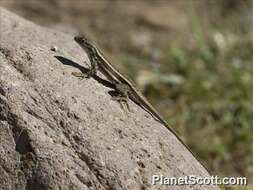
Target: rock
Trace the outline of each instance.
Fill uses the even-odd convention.
[[[208,173],[202,166],[168,129],[153,119],[150,115],[135,104],[130,101],[130,111],[122,109],[118,103],[112,100],[108,92],[112,90],[100,74],[100,80],[92,78],[81,80],[70,73],[89,68],[87,55],[74,41],[72,36],[36,25],[13,14],[1,8],[0,9],[0,152],[0,189],[11,190],[78,189],[102,189],[109,189],[113,190],[124,189],[168,189],[168,186],[158,184],[152,185],[152,175],[162,175],[166,177],[177,177],[189,175],[208,177]],[[170,186],[169,189],[204,189],[200,186]],[[208,190],[219,189],[215,186],[204,186]],[[52,47],[57,47],[53,52]]]

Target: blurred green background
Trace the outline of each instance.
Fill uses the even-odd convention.
[[[143,93],[172,126],[183,140],[209,169],[212,175],[225,176],[247,176],[249,185],[253,183],[253,52],[253,0],[193,0],[165,1],[141,0],[137,1],[103,0],[94,1],[90,0],[0,0],[0,5],[18,14],[39,24],[72,34],[80,30],[92,38],[111,58],[112,63],[124,73],[131,78]],[[253,189],[252,184],[242,188],[237,187],[232,189]]]

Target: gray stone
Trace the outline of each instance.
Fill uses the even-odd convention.
[[[123,110],[118,103],[112,100],[109,93],[112,89],[99,80],[93,78],[81,80],[70,73],[89,68],[89,62],[86,54],[74,41],[72,36],[36,25],[0,7],[0,175],[0,189],[7,190],[38,190],[51,189],[55,190],[80,189],[84,190],[107,189],[115,190],[122,189],[140,190],[149,189],[204,189],[208,190],[219,189],[215,186],[173,186],[151,185],[152,175],[162,175],[168,177],[180,177],[188,175],[204,176],[209,177],[208,173],[202,166],[168,129],[153,119],[150,115],[135,104],[130,102],[131,111]]]

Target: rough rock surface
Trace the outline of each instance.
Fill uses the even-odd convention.
[[[109,189],[113,190],[124,189],[207,189],[219,189],[215,186],[170,186],[152,185],[152,175],[162,175],[168,177],[180,177],[188,175],[209,176],[207,172],[191,154],[177,139],[172,133],[134,103],[130,103],[131,112],[123,111],[117,102],[111,100],[110,91],[112,90],[100,73],[100,79],[85,79],[81,80],[70,74],[75,71],[88,69],[88,57],[73,40],[73,36],[44,28],[36,25],[0,8],[0,174],[0,189],[13,190],[75,189]],[[53,47],[57,47],[55,52]]]

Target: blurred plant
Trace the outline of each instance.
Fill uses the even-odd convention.
[[[192,149],[203,160],[210,170],[220,176],[227,176],[236,175],[247,176],[250,180],[253,176],[253,98],[253,40],[252,36],[253,32],[241,33],[230,31],[226,28],[209,27],[204,33],[200,18],[195,15],[193,10],[191,10],[192,24],[192,30],[194,37],[195,44],[190,48],[184,48],[177,46],[177,44],[170,45],[167,49],[161,50],[161,56],[156,61],[156,67],[153,67],[149,60],[153,55],[134,55],[121,58],[124,67],[127,74],[141,87],[142,91],[155,106],[175,128],[183,139]]]

